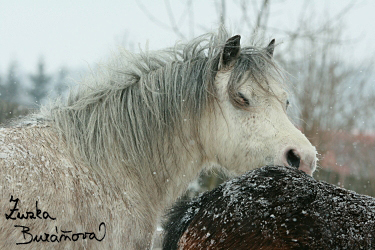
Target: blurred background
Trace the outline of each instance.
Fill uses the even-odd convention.
[[[212,0],[208,1],[190,0],[112,0],[100,1],[78,0],[73,1],[27,0],[0,0],[0,122],[27,114],[49,100],[66,95],[67,91],[87,73],[92,70],[120,46],[135,52],[146,49],[154,50],[172,46],[179,40],[188,40],[209,31],[216,31],[220,25],[224,25],[234,34],[242,34],[242,44],[255,38],[266,45],[272,38],[276,38],[275,60],[287,71],[291,105],[289,116],[319,151],[319,167],[313,177],[360,193],[375,196],[375,75],[374,71],[375,33],[375,1],[325,0]],[[189,196],[215,187],[227,178],[219,170],[203,174],[198,180],[190,185]]]

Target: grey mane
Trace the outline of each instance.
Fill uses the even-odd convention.
[[[102,169],[121,164],[128,167],[129,171],[137,171],[138,166],[150,166],[150,173],[157,170],[156,162],[162,165],[165,160],[165,155],[175,154],[180,155],[173,146],[177,137],[183,145],[192,140],[199,144],[199,123],[205,112],[209,113],[214,102],[216,94],[214,86],[214,82],[218,69],[221,51],[226,41],[229,37],[226,30],[222,29],[216,34],[207,34],[199,37],[185,44],[178,44],[172,48],[154,52],[147,51],[137,54],[125,51],[121,52],[92,76],[84,80],[78,90],[70,93],[67,103],[64,104],[57,102],[44,109],[43,114],[45,118],[50,120],[75,156],[89,163],[93,168]],[[264,49],[249,46],[241,48],[241,52],[233,68],[228,89],[231,98],[235,98],[240,81],[244,77],[253,77],[257,83],[267,81],[276,67]],[[189,132],[184,131],[189,127]]]

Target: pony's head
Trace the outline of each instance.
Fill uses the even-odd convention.
[[[249,166],[259,167],[266,164],[290,165],[302,170],[311,175],[315,169],[316,161],[316,150],[306,138],[288,119],[286,111],[288,105],[287,94],[283,87],[283,76],[273,60],[274,40],[264,49],[251,46],[240,48],[240,36],[229,37],[224,29],[217,34],[206,34],[185,44],[178,44],[173,48],[152,52],[147,51],[137,54],[126,52],[119,53],[94,75],[85,79],[78,90],[69,95],[68,103],[63,105],[57,103],[46,116],[55,121],[72,152],[95,168],[101,170],[126,166],[126,171],[130,171],[138,176],[144,176],[146,170],[154,178],[153,172],[168,171],[157,180],[162,182],[170,176],[178,176],[188,168],[194,177],[203,165],[219,165],[238,174],[247,171]],[[199,162],[190,168],[182,164],[190,162]],[[192,178],[186,178],[187,183]]]
[[[241,48],[240,43],[240,36],[236,35],[227,40],[218,57],[217,72],[214,83],[216,98],[213,115],[203,124],[202,137],[206,139],[205,144],[208,149],[208,158],[213,162],[237,173],[242,173],[248,170],[249,165],[259,167],[263,165],[287,165],[295,167],[311,175],[316,167],[316,150],[302,133],[292,123],[289,119],[286,112],[289,104],[287,93],[283,86],[283,74],[273,61],[274,41],[273,39],[266,48],[247,47]]]

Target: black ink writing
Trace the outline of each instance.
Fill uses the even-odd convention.
[[[53,242],[74,241],[78,241],[79,239],[83,240],[87,238],[91,240],[96,240],[100,242],[105,238],[106,234],[106,226],[104,222],[101,222],[99,226],[99,232],[100,234],[103,229],[103,235],[101,238],[97,238],[96,234],[94,232],[74,233],[73,232],[73,235],[71,230],[60,230],[60,235],[56,226],[55,228],[57,234],[50,234],[46,233],[38,235],[34,235],[30,232],[30,228],[25,226],[17,225],[13,225],[22,229],[21,232],[25,241],[16,243],[16,245],[27,244],[29,244],[33,242]]]
[[[14,206],[11,210],[10,208],[10,214],[5,214],[5,216],[7,220],[12,219],[10,220],[23,219],[27,220],[30,219],[47,219],[56,220],[56,218],[51,217],[47,211],[43,211],[42,213],[42,210],[38,208],[38,201],[36,201],[36,206],[35,213],[32,211],[26,211],[26,215],[25,213],[20,213],[18,207],[17,208],[19,200],[18,198],[14,199],[13,196],[14,195],[11,195],[10,202],[14,202]]]

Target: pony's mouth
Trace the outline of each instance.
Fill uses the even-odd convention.
[[[289,150],[287,153],[287,163],[292,167],[294,167],[298,169],[300,166],[300,160],[301,162],[299,155],[294,152],[296,151],[292,150]]]

